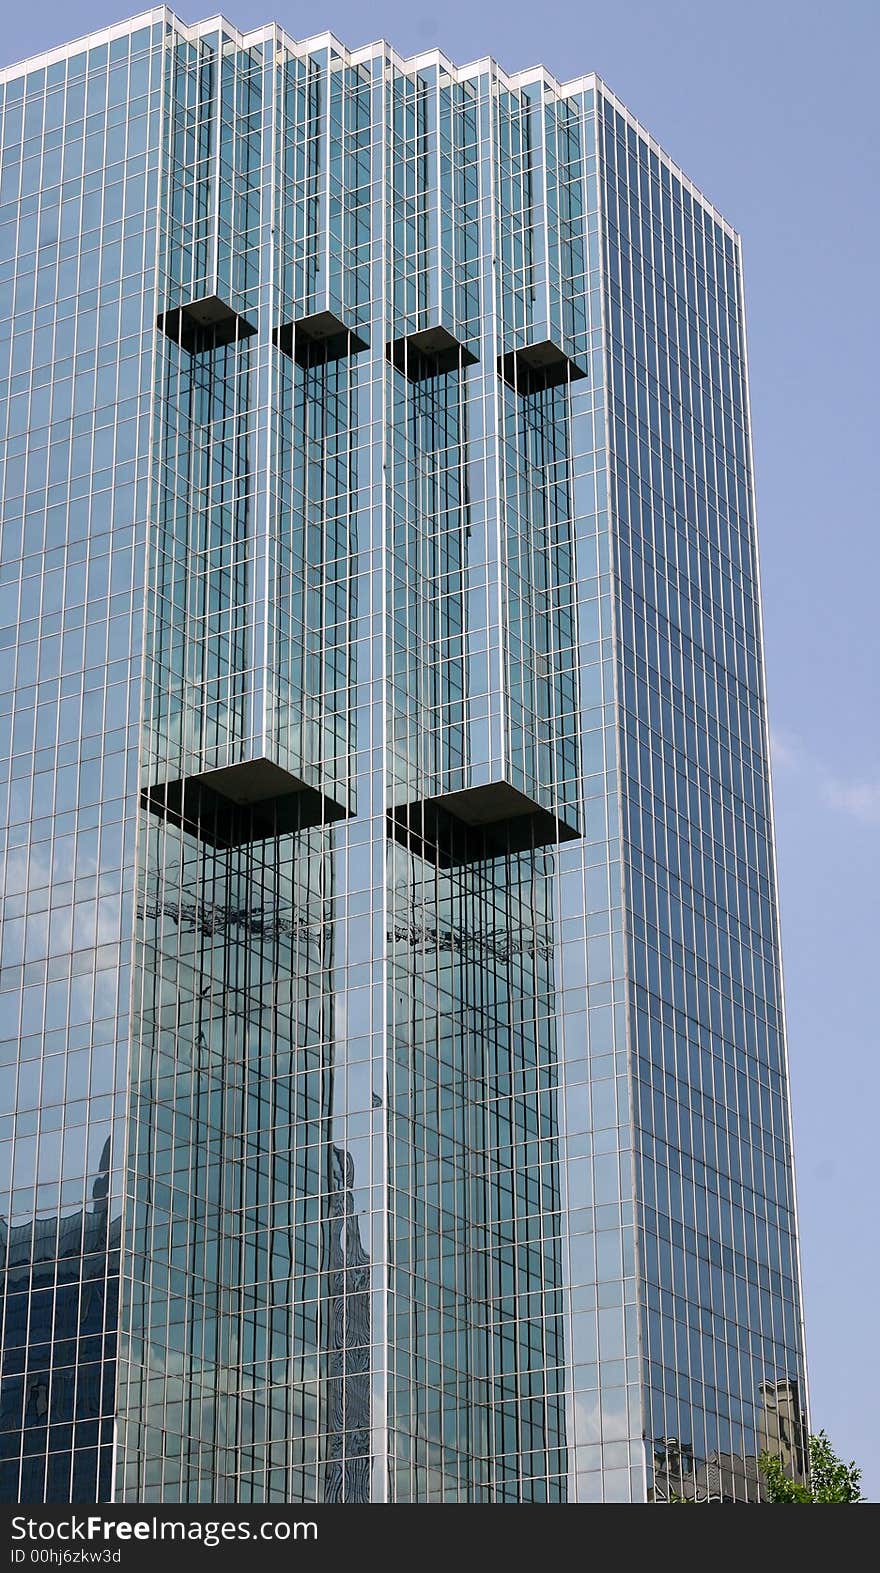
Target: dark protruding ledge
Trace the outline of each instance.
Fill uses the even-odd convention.
[[[531,393],[585,378],[588,374],[582,366],[568,355],[553,340],[547,339],[509,352],[499,357],[499,371],[504,380],[518,392]]]
[[[347,817],[348,810],[334,800],[316,791],[271,761],[261,758],[144,789],[142,794],[147,806],[155,813],[214,847],[235,846],[285,833],[308,829]]]
[[[328,310],[284,323],[275,329],[273,337],[280,350],[300,365],[307,366],[340,359],[366,349],[369,343],[364,336],[350,328],[339,316]]]
[[[411,381],[418,382],[432,376],[462,369],[477,362],[478,356],[442,325],[438,324],[414,333],[400,337],[388,343],[386,353],[391,364]]]
[[[192,301],[158,315],[158,325],[171,340],[190,352],[211,349],[250,337],[256,333],[256,327],[219,297],[215,295]]]
[[[505,782],[499,781],[467,790],[427,799],[390,810],[388,816],[389,833],[402,845],[429,861],[435,861],[443,868],[489,859],[577,839],[579,831]]]

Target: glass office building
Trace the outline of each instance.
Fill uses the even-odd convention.
[[[299,44],[274,25],[244,36],[219,18],[189,27],[162,8],[0,73],[0,897],[0,1260],[3,1281],[0,1494],[3,1501],[528,1502],[756,1499],[762,1447],[801,1469],[806,1404],[759,601],[739,238],[594,75],[561,85],[539,68],[509,77],[489,59],[458,69],[436,51],[405,60],[383,43],[351,52],[328,35]]]

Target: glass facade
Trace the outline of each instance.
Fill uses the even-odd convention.
[[[329,35],[298,44],[273,25],[244,36],[217,19],[189,26],[160,9],[0,74],[0,1272],[0,1500],[255,1502],[756,1500],[763,1447],[802,1470],[806,1407],[738,238],[595,76],[560,85],[539,69],[510,78],[489,61],[458,69],[435,51],[405,61],[384,43],[351,53]]]

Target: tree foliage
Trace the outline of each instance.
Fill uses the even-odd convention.
[[[843,1463],[835,1453],[825,1431],[809,1438],[809,1484],[804,1484],[792,1479],[786,1472],[781,1461],[770,1454],[762,1454],[758,1464],[765,1477],[768,1497],[771,1503],[852,1503],[861,1501],[861,1471],[852,1460],[849,1464]]]

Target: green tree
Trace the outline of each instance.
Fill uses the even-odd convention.
[[[837,1457],[825,1432],[821,1432],[809,1438],[809,1484],[804,1484],[794,1480],[788,1475],[779,1459],[767,1453],[761,1454],[759,1466],[766,1479],[768,1498],[771,1503],[850,1503],[862,1501],[860,1486],[862,1472],[852,1461],[846,1465]]]

